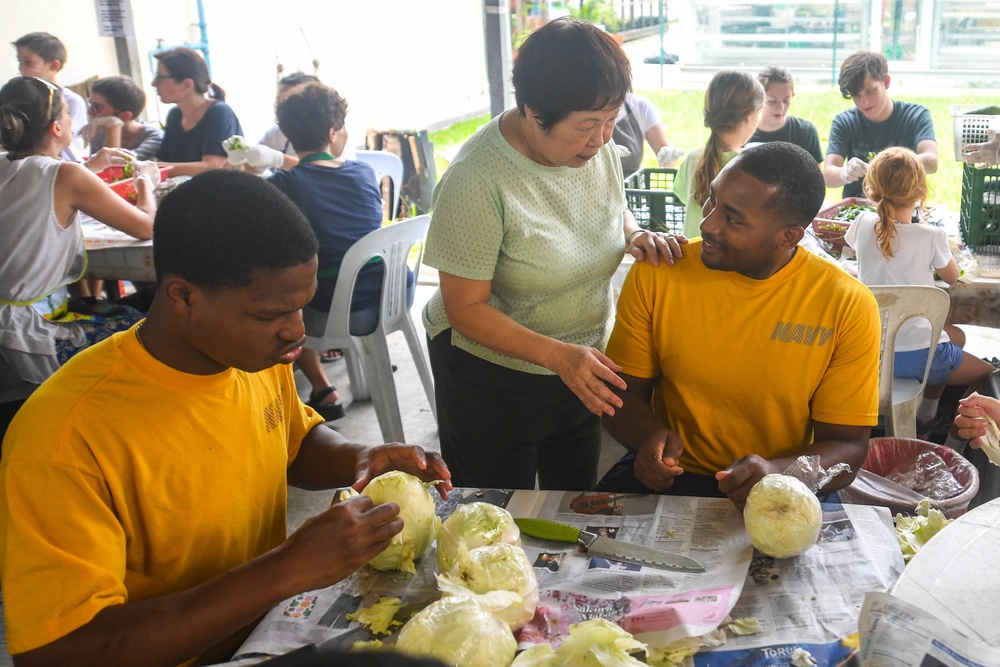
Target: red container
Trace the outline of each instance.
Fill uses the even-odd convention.
[[[850,197],[820,210],[812,224],[813,231],[816,237],[826,245],[831,252],[840,253],[845,243],[844,238],[851,224],[851,221],[843,221],[834,219],[841,209],[852,204],[872,206],[872,202],[866,198]]]
[[[120,196],[130,202],[135,204],[136,194],[134,184],[131,178],[123,178],[124,167],[113,166],[105,169],[97,174],[101,179],[108,183],[110,188]],[[170,166],[164,166],[159,168],[160,176],[161,181],[167,178],[167,173],[173,168]]]
[[[979,475],[976,467],[960,454],[948,447],[916,439],[882,437],[870,439],[868,453],[862,468],[883,478],[898,467],[915,461],[921,453],[931,451],[939,456],[962,490],[953,497],[932,501],[932,506],[937,508],[948,518],[954,518],[964,513],[979,489]],[[872,483],[864,485],[856,483],[839,492],[845,502],[888,507],[893,514],[914,515],[916,502],[910,503],[893,494],[891,482],[881,488],[877,479]]]

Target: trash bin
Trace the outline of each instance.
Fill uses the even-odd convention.
[[[914,514],[917,503],[928,494],[888,479],[892,473],[911,468],[926,457],[920,457],[927,452],[938,456],[956,483],[957,491],[947,497],[935,499],[931,497],[932,506],[938,509],[948,518],[954,518],[964,513],[979,488],[979,475],[974,465],[957,452],[945,446],[920,440],[900,438],[875,438],[870,440],[867,458],[854,483],[838,492],[845,503],[885,506],[893,513]]]

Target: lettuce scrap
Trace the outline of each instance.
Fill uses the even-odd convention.
[[[908,562],[930,539],[954,520],[948,519],[938,510],[931,507],[930,499],[925,497],[916,505],[916,516],[906,517],[898,513],[895,518],[895,528],[898,542],[904,557],[904,562]]]

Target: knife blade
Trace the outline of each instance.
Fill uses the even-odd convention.
[[[671,553],[663,550],[599,536],[571,525],[543,519],[514,518],[515,523],[524,534],[541,539],[564,542],[584,546],[590,554],[613,560],[626,562],[654,568],[693,573],[700,573],[706,570],[698,560],[679,554]]]

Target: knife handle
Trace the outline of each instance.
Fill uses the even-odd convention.
[[[536,538],[577,544],[580,536],[580,529],[570,525],[548,520],[524,518],[514,518],[515,523],[523,533]]]

